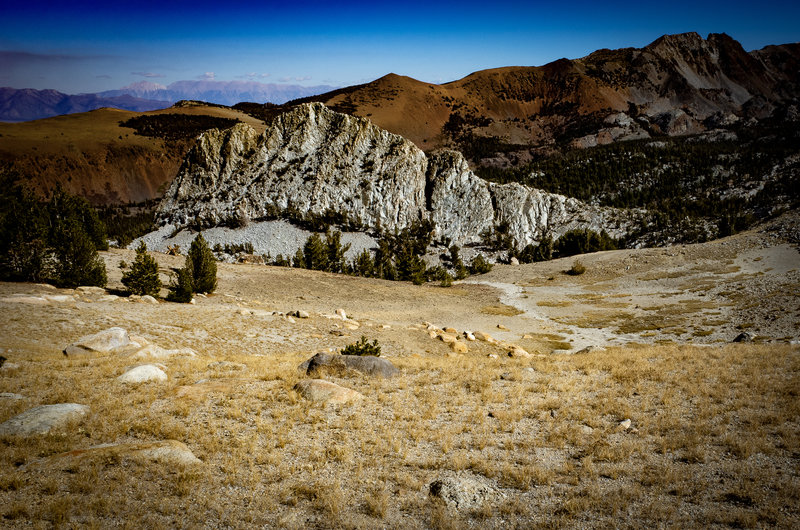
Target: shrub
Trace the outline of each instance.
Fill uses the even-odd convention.
[[[360,340],[357,342],[346,346],[341,352],[342,355],[374,356],[380,356],[381,350],[377,340],[373,340],[372,344],[367,341],[366,337],[362,335]]]
[[[570,269],[566,271],[566,274],[574,276],[585,274],[586,268],[580,261],[576,260]]]
[[[558,239],[555,243],[555,252],[557,256],[563,257],[606,250],[614,250],[618,248],[617,242],[604,231],[598,233],[588,229],[575,229],[567,232]]]
[[[365,249],[357,255],[353,262],[352,267],[353,273],[358,276],[367,277],[372,277],[375,273],[375,263],[371,252],[367,249]]]
[[[201,233],[192,242],[186,261],[186,268],[190,269],[193,280],[193,291],[199,293],[211,293],[216,289],[217,283],[217,266],[215,257]]]
[[[151,256],[147,254],[147,247],[143,240],[136,250],[136,257],[129,270],[122,275],[122,282],[132,294],[158,296],[162,285],[161,281],[158,274],[158,265],[155,259]]]
[[[171,286],[170,284],[167,300],[170,301],[182,303],[187,303],[192,300],[193,288],[193,280],[191,270],[187,267],[176,270],[176,276]]]
[[[483,274],[488,272],[492,270],[492,265],[484,258],[482,254],[478,254],[473,260],[469,268],[470,274]]]

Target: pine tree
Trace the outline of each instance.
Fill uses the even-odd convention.
[[[191,244],[190,250],[187,256],[185,268],[190,269],[193,280],[193,291],[199,293],[211,293],[216,289],[217,283],[217,267],[216,260],[213,253],[208,244],[200,233]]]
[[[170,285],[167,300],[182,303],[189,303],[192,299],[192,295],[194,290],[193,285],[193,280],[191,270],[187,267],[185,267],[177,270],[174,283]]]
[[[326,265],[325,270],[336,273],[342,272],[346,269],[347,263],[345,257],[346,252],[350,249],[350,244],[342,245],[341,240],[342,233],[338,231],[326,233],[326,239],[325,244],[327,251]]]
[[[143,240],[136,250],[136,257],[129,270],[122,275],[122,282],[128,289],[132,293],[138,295],[145,295],[158,296],[162,285],[161,281],[158,274],[158,265],[155,259],[151,256],[147,254],[147,247]]]
[[[107,275],[105,266],[88,234],[78,223],[76,219],[67,219],[58,222],[52,233],[52,246],[55,259],[53,275],[55,284],[65,287],[76,287],[82,285],[88,285],[105,287],[107,280]]]
[[[307,240],[303,249],[305,267],[312,270],[318,270],[322,271],[327,270],[328,256],[328,249],[318,234],[314,232]]]
[[[355,275],[365,277],[372,277],[375,273],[375,264],[371,253],[368,249],[364,249],[361,253],[357,255],[353,262],[352,267]]]

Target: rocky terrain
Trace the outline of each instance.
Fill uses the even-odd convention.
[[[788,213],[758,229],[709,243],[656,249],[620,250],[580,256],[587,272],[577,277],[564,274],[575,258],[525,265],[497,265],[490,273],[444,288],[277,267],[219,263],[217,292],[184,305],[122,293],[120,260],[132,261],[132,250],[102,252],[109,271],[109,289],[0,283],[0,404],[0,515],[3,527],[58,526],[146,526],[331,528],[496,528],[550,526],[609,526],[636,528],[662,525],[719,527],[798,526],[798,423],[800,260],[798,214]],[[381,346],[380,362],[350,362],[335,353],[363,336]],[[154,253],[164,281],[184,257]]]
[[[426,155],[411,142],[379,128],[367,120],[333,112],[319,103],[305,104],[281,116],[262,134],[242,123],[224,131],[212,130],[202,136],[191,150],[157,210],[157,221],[165,235],[184,228],[200,229],[224,225],[236,227],[287,215],[319,215],[332,211],[343,215],[349,222],[368,232],[401,230],[417,220],[428,219],[434,223],[434,237],[462,246],[481,243],[485,233],[492,232],[497,224],[506,223],[518,248],[537,242],[546,235],[556,238],[572,228],[607,230],[613,237],[623,236],[637,212],[591,206],[580,201],[515,184],[491,184],[474,175],[461,154],[452,150]],[[149,238],[157,249],[167,244]]]

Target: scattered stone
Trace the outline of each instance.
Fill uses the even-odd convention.
[[[450,327],[446,327],[445,329],[444,327],[444,332],[447,333],[457,335],[458,333],[458,331],[454,328]]]
[[[56,302],[60,303],[67,302],[75,302],[75,297],[68,295],[61,295],[47,294],[42,297],[51,302]]]
[[[444,333],[438,335],[438,339],[445,343],[446,344],[451,344],[456,343],[457,339],[455,336],[448,334],[444,334]]]
[[[346,375],[355,372],[371,376],[386,377],[391,377],[399,373],[398,369],[388,360],[373,356],[342,355],[338,354],[318,353],[300,365],[298,369],[304,371],[309,375],[327,374],[336,375]]]
[[[321,379],[312,379],[298,382],[293,389],[306,399],[315,403],[336,404],[341,404],[362,399],[364,396],[358,392]]]
[[[137,344],[141,346],[146,346],[150,344],[151,344],[149,340],[142,336],[138,335],[133,335],[129,334],[129,339],[133,345],[133,343]]]
[[[623,430],[627,430],[631,428],[632,420],[630,419],[626,419],[620,422],[619,423],[619,427]]]
[[[158,381],[165,381],[169,378],[162,368],[166,368],[162,365],[147,364],[135,367],[128,370],[117,378],[118,381],[128,384],[134,384]]]
[[[475,334],[474,335],[478,340],[486,342],[491,344],[495,344],[497,343],[496,339],[495,339],[488,334],[483,332],[477,331],[473,333]]]
[[[343,320],[347,320],[347,317],[346,312],[342,309],[340,308],[335,310],[335,314],[340,318]]]
[[[497,324],[497,329],[505,331],[509,331],[509,328],[508,328],[502,324]]]
[[[140,360],[149,359],[156,359],[160,360],[175,357],[197,357],[197,353],[192,348],[183,348],[168,350],[153,344],[148,344],[131,355],[132,359]]]
[[[110,294],[108,294],[101,296],[98,300],[98,302],[111,302],[115,301],[119,299],[119,296]]]
[[[515,266],[520,264],[520,263],[518,259],[519,258],[513,257],[510,260],[510,264]]]
[[[351,320],[352,321],[348,321],[345,325],[346,328],[352,331],[359,329],[360,326],[359,323]]]
[[[80,286],[75,289],[75,291],[81,294],[90,295],[102,295],[106,294],[106,290],[104,288],[96,286]]]
[[[113,327],[95,334],[83,337],[74,343],[66,347],[63,352],[66,356],[96,353],[109,353],[115,350],[127,347],[131,342],[129,337],[127,331],[119,327]]]
[[[437,332],[433,330],[429,330],[428,333],[429,337],[433,339],[437,337],[438,333]]]
[[[430,496],[441,499],[446,505],[462,510],[472,510],[479,509],[488,504],[492,504],[505,496],[498,490],[486,481],[474,476],[457,476],[438,479],[429,484],[429,492]]]
[[[576,354],[582,354],[597,353],[604,352],[607,350],[603,347],[592,345],[590,345],[576,352]]]
[[[310,318],[310,316],[308,312],[303,310],[296,310],[289,313],[291,316],[302,319],[306,319]]]
[[[465,331],[464,330],[463,335],[466,340],[471,342],[476,340],[476,338],[474,334],[470,331]]]
[[[25,436],[39,434],[45,434],[55,429],[59,429],[74,421],[78,420],[87,414],[89,410],[88,406],[72,403],[45,405],[38,406],[11,418],[0,425],[0,436],[17,435]]]
[[[488,354],[487,357],[491,359],[497,359],[499,358],[497,354],[495,354],[491,353],[493,354]]]
[[[248,309],[244,308],[240,308],[237,312],[237,314],[244,316],[247,316],[253,314],[251,313],[253,312]]]
[[[529,340],[534,339],[534,336],[533,336],[529,334],[524,334],[522,337],[523,340]]]
[[[456,353],[464,354],[468,353],[468,349],[467,345],[462,342],[457,341],[453,341],[450,345],[451,350]]]
[[[65,466],[99,459],[105,462],[127,459],[151,461],[170,466],[190,466],[202,463],[184,443],[174,440],[161,441],[120,444],[104,444],[86,449],[73,450],[56,456],[51,462],[57,465]]]
[[[26,398],[22,395],[14,393],[6,392],[0,392],[0,399],[17,400],[25,399]]]
[[[333,329],[328,332],[332,335],[340,337],[346,337],[350,335],[338,329]]]
[[[209,392],[215,392],[230,393],[234,385],[230,380],[202,380],[192,385],[183,385],[175,388],[174,393],[175,398],[180,399],[186,399],[194,401],[199,401],[205,397]]]
[[[753,341],[753,337],[750,333],[746,332],[742,332],[734,338],[732,342],[737,343],[749,343]]]
[[[42,297],[32,296],[13,296],[0,298],[0,302],[22,303],[36,305],[49,305],[49,303],[46,299]]]
[[[227,361],[217,361],[211,363],[207,365],[207,369],[218,371],[238,371],[245,370],[248,368],[245,364]]]
[[[516,377],[511,373],[509,372],[505,372],[500,375],[500,379],[502,380],[511,381],[516,381]]]
[[[531,357],[531,354],[521,347],[515,344],[509,343],[504,343],[500,345],[507,351],[509,357],[520,358],[527,358]]]
[[[296,322],[292,316],[288,315],[286,315],[285,318],[288,322],[293,323],[295,323]]]
[[[581,425],[580,428],[581,432],[586,435],[590,435],[593,434],[594,430],[593,428],[587,425]]]
[[[386,324],[384,324],[379,327],[383,330],[387,330],[391,329],[391,326]]]
[[[150,295],[145,295],[141,297],[140,301],[144,303],[155,304],[159,304],[159,303],[157,299]]]

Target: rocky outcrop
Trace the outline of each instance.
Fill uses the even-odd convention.
[[[619,210],[591,206],[576,200],[515,184],[493,185],[474,175],[460,152],[440,151],[428,157],[411,142],[379,128],[367,120],[333,112],[320,103],[304,104],[278,118],[262,135],[242,123],[224,131],[214,130],[201,136],[185,160],[178,175],[157,210],[160,225],[207,227],[273,218],[277,215],[320,215],[331,210],[346,215],[350,221],[372,231],[397,231],[417,220],[429,219],[435,224],[435,236],[462,245],[477,242],[498,223],[507,222],[518,246],[538,242],[545,233],[555,237],[572,228],[605,229],[617,236],[624,234],[623,215]]]

